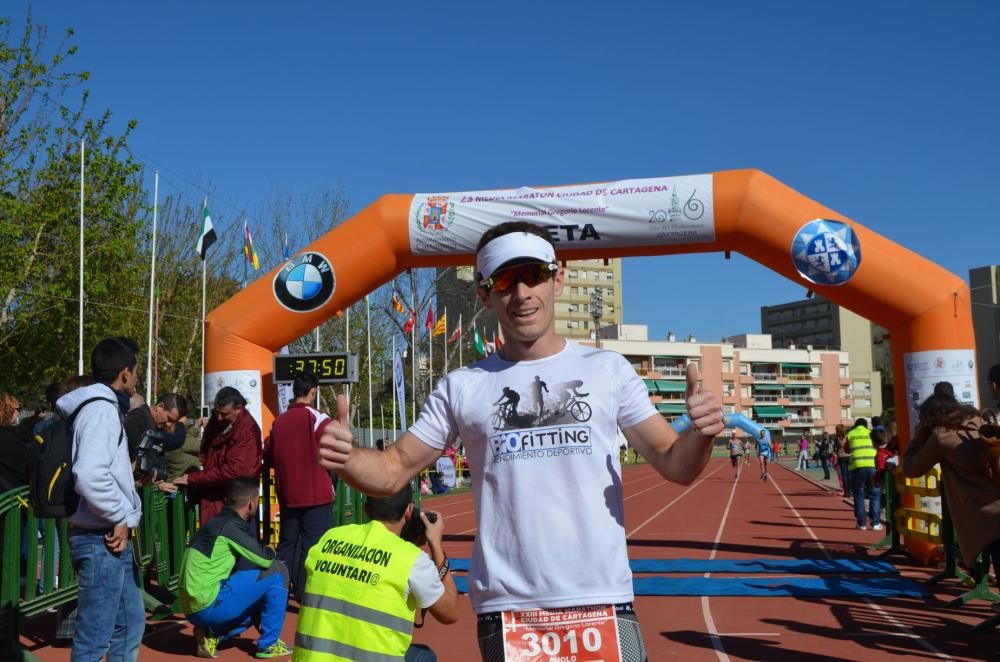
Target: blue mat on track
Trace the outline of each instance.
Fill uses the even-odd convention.
[[[806,575],[811,574],[825,575],[836,574],[898,574],[896,568],[889,562],[882,560],[854,559],[748,559],[741,560],[721,559],[630,559],[630,567],[633,573],[732,573],[751,574],[755,573],[778,574],[782,573]],[[451,559],[451,570],[468,572],[470,559],[464,558]]]
[[[881,598],[902,596],[920,598],[928,595],[923,585],[915,581],[902,578],[864,578],[858,579],[828,578],[677,578],[652,577],[633,579],[634,594],[645,596],[713,596],[796,597],[800,598],[819,597],[862,597]],[[468,583],[467,576],[454,577],[459,593],[467,593]]]

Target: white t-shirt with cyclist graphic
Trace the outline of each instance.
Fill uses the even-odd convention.
[[[410,432],[433,448],[443,449],[460,437],[467,452],[476,506],[477,532],[470,572],[470,596],[476,613],[628,602],[634,598],[624,533],[622,488],[617,429],[631,427],[656,414],[642,380],[621,355],[567,342],[563,351],[544,359],[511,363],[495,355],[451,373],[437,385]]]

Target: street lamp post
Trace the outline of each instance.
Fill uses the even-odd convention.
[[[603,290],[599,287],[595,287],[591,293],[590,304],[590,308],[591,316],[594,322],[595,338],[596,347],[600,349],[600,321],[603,315]]]

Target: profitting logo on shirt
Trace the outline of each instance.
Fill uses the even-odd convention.
[[[488,439],[496,463],[572,455],[589,455],[593,453],[591,427],[582,425],[568,425],[501,432]]]

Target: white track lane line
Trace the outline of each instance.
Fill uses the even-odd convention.
[[[690,486],[678,496],[626,535],[626,539],[629,538],[681,499],[704,482],[710,477],[716,473],[726,465],[720,463],[720,466]]]
[[[950,660],[955,659],[941,651],[883,609],[867,596],[862,596],[865,603],[878,613],[889,623],[900,631],[900,635],[916,641],[926,650],[941,659]],[[788,498],[772,475],[770,481],[804,528],[817,544],[824,555],[829,560],[833,560],[832,556]],[[792,471],[786,467],[786,471]]]
[[[725,651],[722,640],[714,621],[711,611],[709,597],[701,596],[701,603],[704,621],[715,651],[720,662],[729,662],[729,658]],[[714,560],[717,554],[718,546],[722,538],[725,527],[742,471],[742,463],[737,466],[737,473],[732,486],[731,492],[718,529],[709,558],[709,560]],[[709,571],[703,575],[707,579],[712,575]]]
[[[670,483],[668,481],[657,474],[656,476],[659,480],[649,487],[641,490],[628,496],[623,498],[623,502],[631,499],[644,493],[663,486],[664,486]]]

